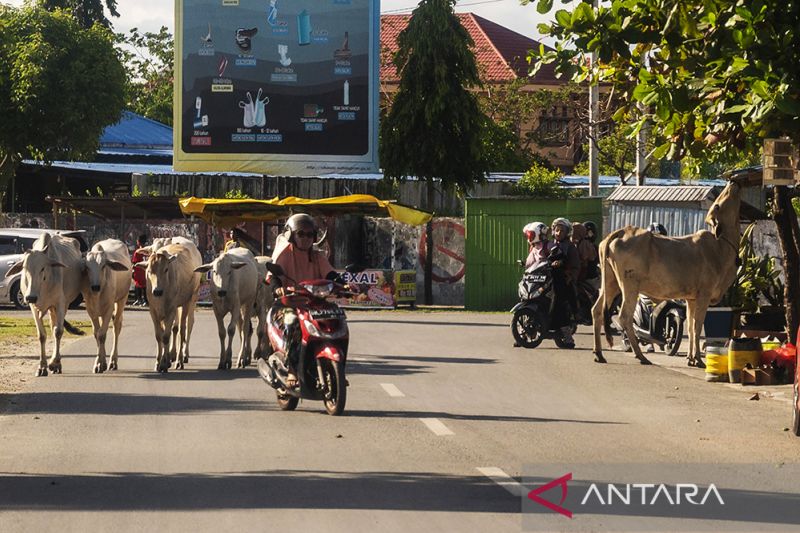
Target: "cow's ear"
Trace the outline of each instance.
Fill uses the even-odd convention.
[[[146,261],[142,261],[135,263],[133,266],[141,268],[147,268],[148,266],[148,262]]]
[[[239,269],[247,265],[247,263],[243,262],[233,262],[232,261],[231,266],[233,269]]]
[[[116,261],[107,261],[107,266],[109,266],[112,270],[117,271],[128,271],[129,267],[126,265],[120,262]]]
[[[204,264],[194,269],[194,272],[199,273],[203,273],[207,272],[212,269],[212,265],[210,264]]]
[[[63,263],[56,261],[51,261],[50,266],[52,267],[56,267],[65,268],[65,266]]]
[[[43,233],[41,237],[40,238],[43,244],[42,251],[45,252],[47,251],[50,243],[52,239],[51,235],[48,233]]]
[[[18,273],[22,271],[23,267],[23,263],[24,262],[20,261],[16,263],[6,272],[6,277],[11,276]]]

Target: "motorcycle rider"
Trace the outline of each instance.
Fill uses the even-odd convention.
[[[542,222],[536,221],[528,224],[522,229],[527,239],[529,246],[529,254],[526,260],[525,265],[526,270],[537,263],[544,260],[548,257],[550,250],[552,246],[548,239],[549,228]]]
[[[587,231],[584,225],[576,222],[572,224],[572,235],[571,239],[577,250],[580,262],[580,268],[577,280],[579,283],[588,280],[593,284],[598,275],[597,268],[597,263],[598,255],[595,247],[586,237]],[[599,288],[598,284],[595,288]]]
[[[267,273],[267,281],[276,297],[283,297],[291,283],[312,279],[326,279],[342,283],[341,278],[331,265],[324,253],[313,248],[317,235],[317,227],[311,215],[301,213],[290,216],[284,227],[284,233],[288,242],[273,258],[273,262],[281,266],[286,276],[277,277]],[[294,312],[289,308],[284,308],[285,337],[289,345],[287,350],[288,358],[287,364],[289,371],[286,384],[290,387],[296,386],[298,382],[296,372],[299,347],[299,325],[294,316]]]
[[[559,217],[552,222],[551,227],[554,241],[550,255],[550,263],[553,268],[553,287],[555,293],[553,315],[553,326],[560,328],[566,347],[574,349],[574,341],[572,335],[572,316],[576,315],[577,307],[575,284],[580,270],[580,261],[577,250],[571,242],[569,237],[572,230],[572,224],[567,218]]]

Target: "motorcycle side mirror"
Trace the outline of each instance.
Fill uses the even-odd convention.
[[[285,272],[280,265],[271,262],[265,264],[266,269],[274,276],[285,276]]]

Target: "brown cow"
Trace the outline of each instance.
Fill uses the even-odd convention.
[[[740,184],[731,180],[708,211],[705,219],[711,228],[684,237],[664,237],[640,228],[629,226],[609,234],[599,245],[602,285],[599,297],[593,308],[594,344],[595,362],[605,363],[601,348],[600,333],[606,307],[621,291],[622,303],[619,314],[621,324],[629,339],[636,339],[633,327],[633,316],[639,293],[656,300],[683,299],[687,301],[687,320],[690,344],[687,356],[689,366],[705,367],[700,356],[699,341],[700,332],[709,304],[718,302],[736,277],[739,234]],[[651,363],[642,353],[639,343],[630,342],[636,356],[643,365]],[[606,330],[606,338],[611,346],[611,337]]]

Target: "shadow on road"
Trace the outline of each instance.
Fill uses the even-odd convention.
[[[461,476],[414,473],[369,472],[363,473],[288,471],[269,471],[210,474],[181,474],[165,475],[130,473],[114,473],[71,475],[0,474],[0,510],[70,511],[75,510],[148,510],[277,509],[348,509],[520,513],[520,500],[482,476]]]
[[[557,422],[587,424],[614,425],[627,425],[627,422],[583,420],[552,418],[526,417],[522,416],[488,415],[461,414],[431,411],[411,411],[347,410],[345,414],[349,417],[376,418],[436,418],[454,420],[481,421],[500,422],[530,422],[534,423],[551,422]]]
[[[14,413],[39,414],[71,414],[130,415],[153,414],[189,414],[222,411],[268,410],[263,401],[234,400],[222,398],[127,394],[76,392],[44,392],[28,393],[24,392],[8,395],[15,405]],[[1,400],[6,395],[0,395]]]
[[[165,376],[156,372],[137,374],[135,378],[155,380],[200,381],[227,381],[239,379],[252,379],[258,376],[257,369],[253,366],[244,369],[234,368],[226,371],[214,369],[182,370],[172,370]]]
[[[347,363],[347,373],[357,375],[370,375],[391,376],[408,375],[426,373],[430,372],[431,367],[424,365],[416,365],[396,364],[380,361],[355,361],[349,360]]]

